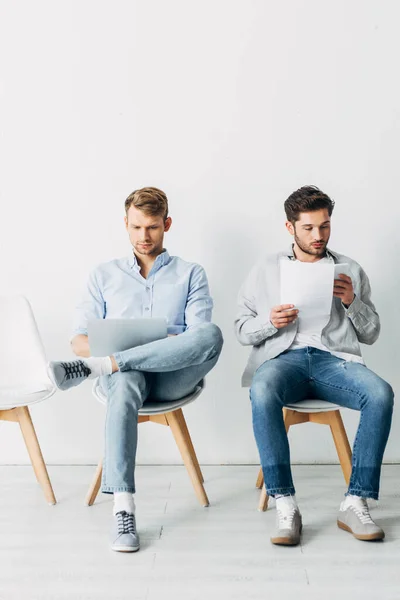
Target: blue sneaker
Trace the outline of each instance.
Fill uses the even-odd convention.
[[[91,373],[91,370],[83,360],[74,360],[76,361],[60,362],[50,362],[48,366],[48,373],[50,378],[60,390],[65,390],[78,385],[88,378]]]
[[[134,514],[123,511],[119,511],[114,516],[115,521],[114,524],[114,531],[112,537],[112,542],[111,546],[112,550],[120,552],[135,552],[139,550],[140,544],[139,536],[136,530],[136,522]]]

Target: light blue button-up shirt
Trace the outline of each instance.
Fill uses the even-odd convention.
[[[208,283],[205,271],[199,264],[187,262],[177,256],[171,256],[165,249],[156,259],[146,280],[140,273],[140,268],[135,255],[114,260],[101,264],[91,272],[82,298],[75,310],[72,337],[79,334],[87,335],[87,322],[92,319],[121,318],[166,317],[169,334],[178,334],[195,325],[211,321],[213,302],[210,296]]]

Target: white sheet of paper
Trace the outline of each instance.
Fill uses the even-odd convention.
[[[334,278],[336,279],[340,279],[339,274],[344,274],[350,277],[351,279],[351,274],[350,269],[348,263],[338,263],[334,265]]]
[[[308,263],[283,259],[280,264],[281,284],[280,294],[281,304],[292,304],[299,310],[298,319],[298,331],[302,333],[314,333],[322,330],[329,321],[333,297],[334,264],[326,262]]]

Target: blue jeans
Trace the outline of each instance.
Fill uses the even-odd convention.
[[[220,329],[212,323],[204,323],[193,327],[176,336],[170,337],[114,354],[115,359],[120,370],[102,378],[101,384],[108,397],[105,432],[105,457],[103,466],[102,493],[124,492],[135,493],[135,482],[134,475],[137,441],[138,411],[147,399],[169,401],[179,399],[191,393],[199,382],[216,365],[224,342]]]
[[[301,349],[287,351],[261,365],[254,375],[250,391],[254,432],[259,452],[266,488],[269,495],[281,494],[286,495],[295,493],[291,474],[289,446],[283,420],[282,407],[307,399],[318,399],[328,401],[344,407],[360,411],[360,420],[353,447],[352,470],[348,493],[367,498],[378,499],[381,467],[384,452],[390,430],[392,416],[394,395],[390,385],[362,364],[346,361],[335,357],[328,352],[308,347]]]

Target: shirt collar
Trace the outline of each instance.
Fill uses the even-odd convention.
[[[336,262],[338,261],[338,254],[327,247],[326,250],[326,255],[331,258]],[[286,256],[292,260],[295,260],[295,257],[293,247],[293,243],[285,254]]]
[[[171,258],[167,250],[168,249],[163,249],[162,253],[158,255],[153,265],[152,270],[155,269],[157,270],[162,267],[169,263]],[[141,271],[136,257],[132,249],[132,253],[128,260],[130,266],[138,272]]]

